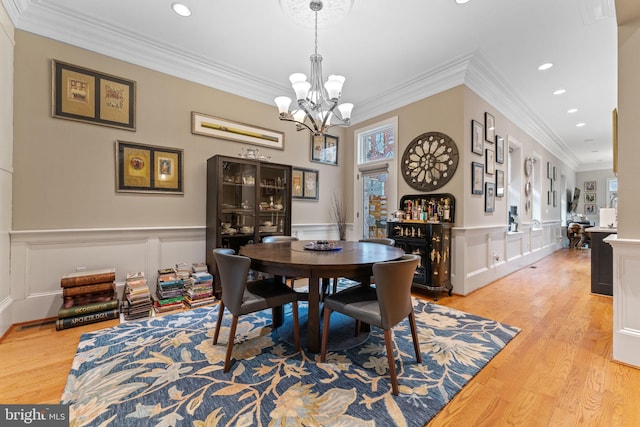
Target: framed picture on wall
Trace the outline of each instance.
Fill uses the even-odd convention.
[[[162,193],[183,194],[183,149],[147,145],[122,141],[116,141],[116,192]]]
[[[484,164],[477,162],[472,162],[472,194],[479,195],[483,195],[484,181]]]
[[[292,168],[292,198],[296,199],[311,200],[318,200],[319,178],[319,174],[318,170],[311,169],[295,168]]]
[[[52,117],[89,123],[135,131],[136,87],[137,82],[59,61],[52,60]]]
[[[502,197],[504,196],[505,184],[505,175],[503,170],[496,170],[496,197]]]
[[[490,143],[494,143],[495,139],[495,119],[493,115],[487,112],[485,112],[485,141],[486,141]]]
[[[483,141],[483,124],[475,120],[472,120],[472,152],[479,155],[482,155],[484,150]]]
[[[495,183],[491,182],[485,182],[485,212],[494,212],[495,208]]]
[[[338,137],[332,135],[324,134],[319,136],[311,135],[311,161],[333,165],[338,165]]]
[[[487,149],[485,150],[486,154],[486,173],[492,175],[495,173],[495,153],[493,150]]]
[[[504,143],[504,138],[500,136],[496,136],[496,162],[500,164],[504,164],[504,154],[505,150]]]
[[[596,190],[596,181],[585,181],[584,186],[584,191],[587,192],[595,192]]]
[[[585,204],[584,210],[586,215],[592,215],[596,214],[597,205],[593,204]]]
[[[584,202],[587,203],[596,203],[596,193],[585,193],[584,196]]]

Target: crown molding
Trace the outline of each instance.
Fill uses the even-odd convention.
[[[534,139],[555,156],[564,161],[567,165],[576,170],[580,162],[561,138],[556,134],[543,122],[520,96],[508,85],[507,80],[500,75],[499,71],[495,69],[478,53],[473,57],[466,76],[465,84],[502,114]]]
[[[395,86],[375,96],[360,102],[354,110],[354,116],[352,123],[357,123],[405,106],[442,92],[464,83],[465,74],[469,63],[471,59],[471,55],[465,55],[419,75],[408,81]]]
[[[168,48],[131,31],[110,27],[87,16],[67,13],[66,9],[50,1],[36,0],[2,0],[16,28],[66,43],[127,62],[266,104],[272,105],[274,94],[287,92],[289,87],[227,65],[222,64],[199,57],[187,55],[181,50]],[[370,98],[359,102],[354,111],[353,124],[384,114],[462,84],[466,85],[550,152],[576,170],[579,164],[578,160],[561,138],[550,129],[517,94],[507,83],[506,79],[483,58],[481,52],[473,52],[454,59]],[[28,17],[23,12],[29,7]]]

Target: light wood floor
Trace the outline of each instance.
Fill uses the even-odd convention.
[[[432,421],[428,426],[569,426],[576,425],[609,426],[640,426],[640,370],[612,362],[612,298],[590,294],[590,251],[561,250],[535,264],[498,281],[466,297],[442,295],[438,303],[519,327],[523,331],[483,369]],[[80,335],[85,332],[115,325],[117,320],[56,332],[53,324],[28,327],[16,327],[5,336],[0,345],[0,402],[33,404],[46,403],[59,403]]]

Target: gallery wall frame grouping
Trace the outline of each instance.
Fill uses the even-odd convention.
[[[311,134],[311,161],[321,163],[338,166],[338,147],[339,137],[327,134],[317,135]]]
[[[123,78],[63,62],[53,59],[52,64],[52,117],[118,128],[132,131],[136,131],[136,82]]]
[[[116,192],[184,194],[183,175],[183,150],[181,149],[142,144],[117,140],[116,145]]]

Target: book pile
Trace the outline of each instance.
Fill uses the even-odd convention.
[[[119,318],[119,302],[117,296],[115,284],[115,269],[104,269],[72,273],[61,277],[61,286],[63,290],[63,302],[58,312],[58,318],[56,322],[56,330],[60,330],[111,319]]]
[[[174,268],[158,269],[158,277],[157,281],[156,294],[154,297],[154,308],[158,314],[183,308],[183,279],[178,277],[177,272]]]
[[[125,320],[131,320],[148,317],[153,305],[144,272],[138,272],[136,273],[128,273],[126,278],[124,294],[125,296],[121,309]]]
[[[202,263],[194,263],[192,266],[192,271],[189,277],[184,280],[184,305],[188,308],[193,308],[213,303],[216,299],[213,295],[213,277],[208,271],[206,264]]]

